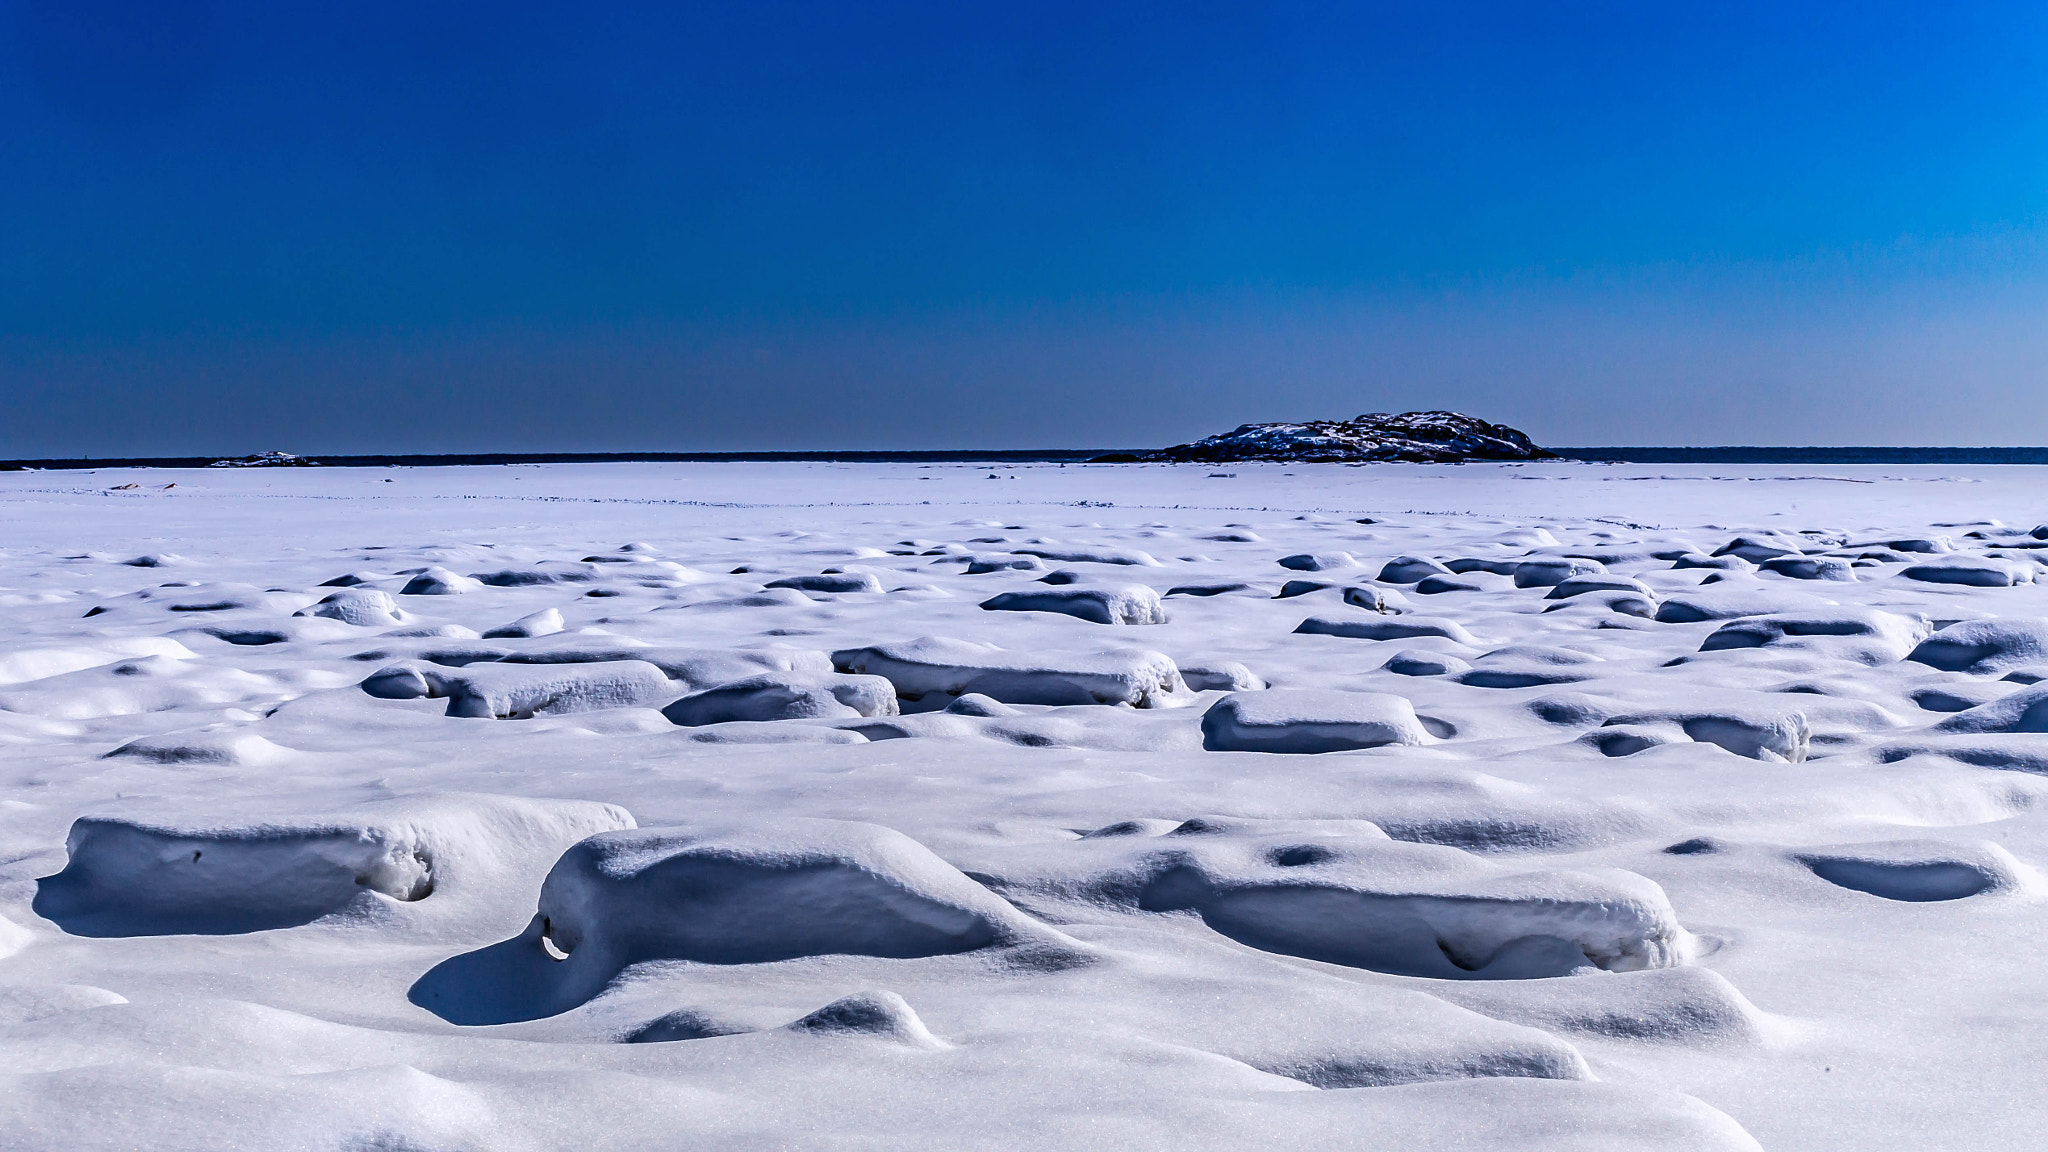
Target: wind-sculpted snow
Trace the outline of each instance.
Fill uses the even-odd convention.
[[[1168,620],[1157,591],[1142,585],[1116,585],[1102,588],[1060,588],[1002,593],[981,603],[981,608],[993,611],[1055,612],[1100,624],[1123,625],[1163,624]]]
[[[913,704],[932,702],[935,697],[977,693],[1005,703],[1050,705],[1123,704],[1139,707],[1166,707],[1187,702],[1189,691],[1171,657],[1140,649],[1106,649],[1085,653],[1011,653],[995,646],[941,637],[926,638],[834,652],[831,661],[840,672],[880,676],[893,683],[900,699]]]
[[[480,718],[519,719],[660,703],[676,695],[675,687],[659,667],[640,659],[589,663],[522,665],[484,661],[453,670],[422,662],[405,662],[384,667],[363,680],[362,687],[368,695],[385,699],[446,698],[448,716]]]
[[[726,683],[683,697],[661,710],[674,724],[696,726],[738,721],[770,721],[804,718],[837,718],[887,716],[900,712],[893,685],[883,677],[861,675],[800,677],[787,674],[767,673]]]
[[[2033,582],[2037,568],[2030,563],[1985,556],[1950,556],[1924,564],[1911,565],[1900,572],[1902,578],[1933,583],[1997,588]]]
[[[1519,872],[1451,847],[1395,842],[1374,826],[1313,828],[1203,818],[1186,821],[1159,835],[1113,825],[1064,850],[1082,863],[1008,878],[1005,887],[1046,897],[1162,913],[1193,910],[1213,929],[1255,948],[1371,970],[1444,979],[1525,979],[1563,976],[1589,969],[1623,972],[1685,964],[1694,946],[1657,884],[1624,871]],[[1042,850],[1028,858],[1043,869],[1055,856]]]
[[[449,795],[380,802],[333,815],[246,824],[109,816],[80,817],[70,828],[65,869],[39,881],[33,909],[71,933],[89,936],[121,936],[241,933],[292,927],[350,911],[374,916],[387,902],[413,902],[494,885],[494,872],[531,864],[531,856],[597,831],[632,827],[631,817],[617,807],[580,802],[542,802],[502,797]]]
[[[577,843],[556,863],[539,892],[539,907],[525,932],[510,941],[448,961],[422,977],[410,993],[414,1002],[456,1023],[497,1023],[556,1014],[588,1001],[629,966],[660,960],[748,966],[830,954],[916,959],[999,947],[1037,956],[1036,963],[1086,963],[1081,947],[1028,918],[911,839],[890,829],[854,822],[793,819],[706,833],[656,828],[601,834]]]
[[[2048,535],[2032,468],[1639,466],[1523,460],[1499,465],[712,464],[0,474],[0,1145],[74,1149],[1065,1148],[1710,1149],[2021,1148],[2048,1122],[2031,1073],[2048,1055],[2029,1005],[2048,999],[2041,871],[2048,849]]]
[[[1421,617],[1407,617],[1389,620],[1385,619],[1313,617],[1304,621],[1294,629],[1297,633],[1326,635],[1384,641],[1425,637],[1441,637],[1461,644],[1472,645],[1479,643],[1463,626],[1454,621]]]
[[[1800,850],[1795,856],[1817,876],[1842,887],[1897,901],[1922,902],[1955,900],[1997,890],[2016,890],[2027,884],[2026,871],[2003,847],[1989,842],[1892,841]]]
[[[1814,613],[1792,613],[1742,617],[1718,628],[1701,643],[1702,652],[1744,648],[1823,651],[1836,657],[1870,665],[1892,664],[1906,658],[1930,633],[1925,620],[1877,610],[1851,608]]]
[[[2048,619],[2034,618],[1966,620],[1941,629],[1921,641],[1905,658],[1945,671],[1993,674],[2031,665],[2048,664]]]
[[[0,653],[0,684],[19,684],[139,658],[193,659],[195,655],[178,641],[163,637],[139,636],[85,641],[60,646],[19,648]]]
[[[1395,695],[1296,689],[1231,694],[1213,704],[1202,719],[1203,747],[1211,751],[1247,751],[1308,754],[1395,745],[1418,745],[1431,740],[1409,701]]]
[[[353,588],[329,594],[312,607],[300,609],[295,615],[331,618],[350,624],[368,627],[393,627],[405,623],[408,617],[397,605],[389,593],[377,589],[359,590]]]

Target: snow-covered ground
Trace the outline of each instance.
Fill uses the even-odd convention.
[[[1502,466],[649,465],[0,474],[0,1146],[78,1149],[1042,1148],[1987,1149],[2035,1147],[2046,1121],[2048,824],[2048,553],[2028,532],[2048,514],[2048,474],[2032,468],[1555,465]]]

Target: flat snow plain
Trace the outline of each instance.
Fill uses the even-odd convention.
[[[0,1146],[78,1149],[1038,1148],[1983,1149],[2035,1147],[2048,1116],[2048,925],[2040,869],[2048,853],[2048,551],[2028,533],[2048,512],[2048,472],[2033,468],[1650,466],[1055,466],[725,464],[4,474],[0,494]]]

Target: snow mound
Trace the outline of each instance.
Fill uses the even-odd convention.
[[[1416,649],[1398,652],[1382,665],[1383,670],[1404,676],[1444,676],[1467,671],[1470,666],[1466,661],[1451,655]]]
[[[1341,585],[1326,581],[1308,580],[1289,580],[1272,599],[1289,599],[1326,590],[1338,590],[1341,601],[1348,605],[1381,614],[1404,611],[1406,602],[1401,593],[1368,585]]]
[[[630,660],[652,663],[668,677],[693,690],[710,687],[763,673],[783,673],[795,675],[822,675],[832,671],[831,659],[824,651],[792,648],[728,649],[630,646],[611,641],[601,644],[575,643],[543,651],[507,653],[500,657],[506,664],[587,664]]]
[[[833,719],[897,715],[899,710],[893,685],[883,677],[867,675],[798,676],[786,673],[766,673],[720,685],[681,698],[663,708],[661,713],[678,726],[698,726],[737,721],[760,722],[793,719]]]
[[[484,586],[481,581],[458,574],[444,567],[433,566],[414,576],[401,590],[401,595],[451,595],[472,592]]]
[[[701,1011],[685,1008],[672,1011],[654,1019],[624,1034],[620,1039],[626,1043],[661,1043],[702,1039],[717,1036],[743,1034],[753,1029],[727,1023]]]
[[[106,754],[105,758],[125,757],[167,764],[201,764],[260,767],[279,763],[297,755],[294,751],[276,744],[255,732],[244,729],[213,732],[181,733],[144,737],[129,742]]]
[[[642,660],[621,660],[604,662],[539,665],[481,662],[453,670],[422,661],[405,661],[385,667],[362,681],[361,687],[368,695],[384,699],[448,698],[446,715],[456,717],[514,719],[648,705],[673,699],[678,690],[656,665]]]
[[[1843,582],[1856,582],[1859,578],[1850,562],[1842,558],[1806,556],[1775,556],[1764,560],[1759,565],[1761,570],[1791,579]]]
[[[1442,998],[1492,1017],[1558,1033],[1689,1047],[1754,1048],[1763,1042],[1770,1028],[1769,1019],[1721,974],[1705,967],[1686,966],[1616,974],[1598,981],[1571,981],[1544,985],[1541,996],[1525,995],[1523,985],[1471,982],[1438,993]]]
[[[1899,573],[1901,578],[1923,582],[1960,585],[1974,587],[2007,587],[2034,582],[2036,568],[2032,564],[1989,557],[1954,555],[1931,562],[1907,567]]]
[[[1693,552],[1678,554],[1672,561],[1673,570],[1700,569],[1745,573],[1754,571],[1757,565],[1737,555],[1709,556]]]
[[[1700,652],[1756,648],[1809,649],[1868,665],[1888,664],[1903,659],[1928,637],[1930,627],[1924,620],[1875,609],[1843,607],[1820,612],[1774,614],[1741,618],[1720,626],[1702,642]]]
[[[1512,577],[1519,565],[1519,561],[1490,559],[1474,557],[1457,557],[1445,562],[1446,569],[1452,574],[1461,575],[1476,572]],[[1552,538],[1549,543],[1554,546],[1557,542]]]
[[[1525,871],[1452,847],[1388,839],[1378,828],[1313,827],[1314,822],[1252,822],[1196,818],[1160,835],[1140,826],[1121,836],[1096,835],[1036,854],[1030,864],[993,879],[1000,889],[1149,913],[1194,912],[1212,929],[1252,948],[1388,973],[1452,980],[1534,979],[1592,972],[1631,972],[1687,964],[1695,947],[1659,885],[1635,873],[1606,868]]]
[[[1025,715],[1020,710],[978,693],[966,693],[951,701],[943,710],[946,714],[987,718],[999,718]]]
[[[1196,664],[1180,664],[1179,670],[1184,681],[1190,689],[1197,692],[1215,690],[1232,692],[1264,690],[1267,683],[1244,664],[1234,661],[1215,661]]]
[[[1415,584],[1430,576],[1449,575],[1451,570],[1435,560],[1419,557],[1403,555],[1389,560],[1381,569],[1377,578],[1382,581],[1395,584]]]
[[[1570,576],[1551,587],[1544,599],[1551,600],[1563,600],[1597,592],[1626,592],[1653,599],[1655,594],[1645,585],[1636,579],[1600,574]]]
[[[564,851],[541,887],[537,911],[521,936],[445,962],[416,982],[410,998],[454,1023],[501,1022],[554,1015],[585,1002],[630,965],[656,960],[743,966],[834,954],[908,959],[1022,946],[1068,951],[1074,947],[900,832],[867,823],[790,817],[713,832],[658,828],[603,833],[585,839]]]
[[[828,573],[826,574],[793,576],[770,581],[764,586],[768,588],[787,588],[801,591],[838,594],[851,593],[881,593],[883,589],[879,579],[871,573]]]
[[[1531,460],[1556,458],[1516,429],[1448,411],[1422,411],[1399,414],[1366,413],[1347,421],[1245,424],[1230,432],[1151,453],[1153,459],[1177,462],[1220,463],[1245,461],[1453,463],[1480,460]]]
[[[1933,632],[1904,658],[1938,669],[1983,675],[2048,662],[2048,618],[2024,617],[1963,621]]]
[[[1250,751],[1280,753],[1318,753],[1395,745],[1421,745],[1432,740],[1407,699],[1389,694],[1300,689],[1273,689],[1260,692],[1230,694],[1212,705],[1202,717],[1203,748],[1210,751]]]
[[[546,586],[567,583],[581,583],[595,581],[599,574],[588,563],[572,564],[544,562],[531,567],[502,569],[494,571],[474,573],[468,578],[481,585],[503,588],[516,588]]]
[[[1655,620],[1665,623],[1689,623],[1736,619],[1749,616],[1796,613],[1822,607],[1832,607],[1834,602],[1790,589],[1774,589],[1752,582],[1737,586],[1712,588],[1668,596],[1657,609]]]
[[[1513,574],[1513,585],[1518,588],[1554,588],[1574,578],[1600,575],[1606,572],[1605,564],[1593,559],[1573,557],[1558,558],[1541,558],[1525,560],[1516,565]]]
[[[608,804],[448,793],[369,803],[330,815],[249,823],[219,823],[106,815],[81,817],[70,826],[65,869],[39,881],[33,909],[74,935],[102,937],[189,934],[221,935],[300,926],[337,912],[373,910],[387,902],[417,902],[439,893],[487,884],[523,860],[544,859],[594,832],[631,828],[634,821],[624,810]]]
[[[338,620],[352,625],[368,627],[391,627],[404,624],[409,618],[397,605],[389,593],[373,589],[351,588],[328,595],[314,605],[299,610],[293,615],[304,617],[320,617]]]
[[[915,1048],[937,1050],[950,1047],[934,1036],[903,997],[888,990],[873,990],[842,997],[785,1026],[787,1031],[810,1036],[862,1036],[885,1040]]]
[[[1799,850],[1793,857],[1820,878],[1838,886],[1896,901],[1925,902],[1956,900],[1990,891],[2018,889],[2024,885],[2024,868],[2004,847],[1988,841],[1956,843],[1925,840],[1901,840]]]
[[[1160,566],[1160,561],[1142,550],[1107,547],[1079,548],[1060,548],[1035,546],[1012,550],[1015,555],[1035,558],[1063,563],[1095,563],[1112,565],[1153,567]]]
[[[1581,666],[1600,663],[1599,658],[1577,650],[1531,645],[1512,645],[1485,653],[1472,661],[1472,667],[1456,677],[1458,682],[1469,686],[1499,689],[1508,689],[1574,683],[1591,678],[1595,673]]]
[[[486,639],[524,639],[548,636],[564,631],[564,619],[558,609],[548,608],[520,618],[510,623],[485,631],[481,636]]]
[[[1187,701],[1188,690],[1173,660],[1161,653],[1137,649],[1110,649],[1087,653],[1016,653],[993,645],[940,637],[835,651],[830,659],[838,672],[882,676],[890,681],[903,701],[920,702],[933,695],[958,696],[972,692],[1008,704],[1124,704],[1142,708],[1176,706]]]
[[[31,1022],[68,1013],[127,1003],[127,999],[109,990],[92,985],[70,984],[54,984],[38,986],[17,986],[0,988],[0,1027]],[[26,932],[0,918],[0,958],[8,954],[7,940],[10,927],[26,936]]]
[[[1036,556],[1022,556],[1002,554],[990,555],[974,554],[969,557],[965,573],[970,574],[981,574],[1006,571],[1043,571],[1046,567],[1043,560]]]
[[[1326,553],[1300,553],[1281,557],[1277,562],[1279,566],[1288,570],[1317,572],[1348,569],[1358,566],[1358,561],[1348,552],[1339,551]]]
[[[1167,597],[1184,596],[1206,598],[1222,595],[1236,594],[1260,598],[1271,598],[1275,592],[1270,585],[1234,580],[1230,581],[1209,581],[1173,585],[1163,596]]]
[[[1751,564],[1758,564],[1777,557],[1802,555],[1805,550],[1805,541],[1770,535],[1736,536],[1712,553],[1714,557],[1734,556]]]
[[[1666,708],[1632,712],[1608,718],[1602,726],[1627,730],[1674,725],[1691,741],[1713,744],[1739,756],[1771,762],[1799,763],[1806,758],[1813,732],[1805,712],[1751,705],[1726,708]],[[1609,756],[1628,753],[1608,751]]]
[[[1934,726],[1935,731],[1951,733],[2033,733],[2048,732],[2048,683],[2039,683],[2014,692],[1999,699],[1958,712]]]
[[[0,690],[0,709],[16,713],[64,719],[87,719],[144,714],[177,708],[280,699],[296,695],[306,686],[327,687],[338,674],[322,671],[296,678],[299,690],[277,677],[192,659],[149,656],[45,678]]]
[[[729,745],[809,744],[858,744],[868,742],[868,737],[859,732],[824,726],[783,724],[775,722],[730,721],[691,728],[687,738],[694,743]]]
[[[154,656],[180,660],[196,659],[194,653],[173,638],[144,636],[100,639],[59,646],[27,648],[0,653],[0,685],[22,683],[103,666],[121,661]]]
[[[1414,616],[1406,616],[1396,619],[1367,620],[1346,618],[1312,617],[1305,620],[1293,630],[1298,634],[1316,634],[1376,640],[1388,640],[1439,637],[1461,644],[1477,646],[1480,642],[1461,625],[1451,620]]]
[[[1157,591],[1145,585],[1129,584],[1097,588],[1059,588],[1001,593],[979,604],[983,610],[1048,612],[1063,614],[1100,624],[1117,625],[1145,625],[1167,623],[1167,616]]]

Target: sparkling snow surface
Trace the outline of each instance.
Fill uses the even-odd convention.
[[[2048,1116],[2048,926],[2040,871],[2048,843],[2048,553],[2028,532],[2048,514],[2048,472],[2032,468],[1552,465],[1464,466],[672,465],[7,473],[0,491],[0,1144],[10,1148],[367,1149],[1990,1149],[2035,1147]]]

